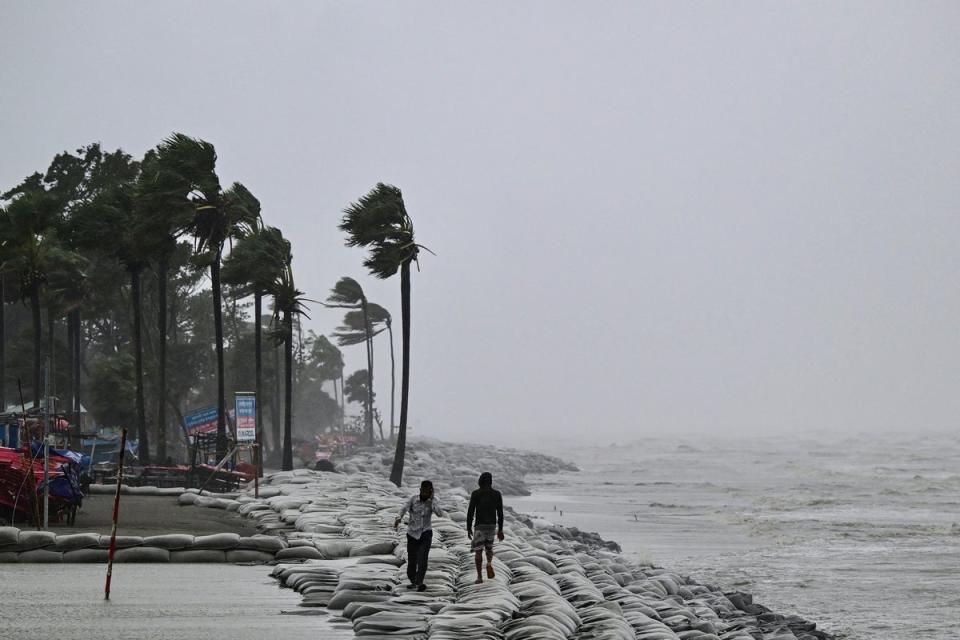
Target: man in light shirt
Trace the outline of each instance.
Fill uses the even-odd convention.
[[[397,529],[406,512],[410,514],[407,529],[407,574],[410,581],[408,588],[415,588],[420,592],[426,591],[426,587],[423,582],[427,569],[429,553],[432,541],[432,513],[444,517],[445,515],[434,500],[434,494],[432,482],[425,479],[421,484],[420,493],[406,500],[393,526]]]

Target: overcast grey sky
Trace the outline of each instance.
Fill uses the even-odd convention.
[[[292,238],[299,287],[318,300],[342,274],[361,278],[371,298],[399,314],[399,281],[372,282],[335,227],[342,208],[381,180],[401,186],[420,241],[434,250],[413,278],[411,421],[416,433],[474,440],[494,437],[516,442],[585,432],[603,441],[652,433],[943,429],[957,425],[960,375],[960,2],[522,2],[518,3],[272,2],[0,2],[0,187],[44,168],[55,153],[95,141],[139,155],[176,130],[216,144],[222,181],[242,180],[262,201],[265,219]],[[386,341],[378,343],[378,394],[384,408],[390,390]],[[310,327],[329,333],[341,314],[314,307]],[[362,367],[362,348],[347,353],[350,368]]]

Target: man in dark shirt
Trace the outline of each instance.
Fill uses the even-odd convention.
[[[492,579],[496,576],[492,565],[494,536],[500,541],[504,540],[503,527],[503,507],[502,496],[500,492],[492,488],[492,474],[484,471],[479,478],[479,488],[472,492],[467,515],[467,532],[471,540],[471,547],[475,554],[475,563],[478,577],[476,583],[480,585],[483,581],[481,570],[484,550],[487,556],[486,572],[488,578]]]

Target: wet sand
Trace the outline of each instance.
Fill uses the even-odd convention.
[[[203,534],[230,532],[246,536],[254,535],[256,531],[249,520],[219,509],[201,509],[179,506],[176,497],[127,495],[121,495],[118,533],[122,535],[148,536],[170,533]],[[77,513],[76,524],[72,527],[51,523],[51,529],[57,533],[91,532],[105,534],[110,534],[114,495],[94,494],[85,498],[81,510]],[[19,525],[25,529],[30,527],[24,524]]]
[[[75,640],[175,640],[226,638],[233,640],[262,640],[266,638],[342,640],[353,637],[352,628],[331,624],[325,610],[300,608],[300,595],[288,589],[279,589],[266,567],[211,564],[193,565],[122,564],[114,567],[111,601],[103,601],[103,588],[106,567],[102,565],[30,565],[4,565],[0,582],[0,602],[17,604],[0,608],[0,639],[33,640],[64,638]]]

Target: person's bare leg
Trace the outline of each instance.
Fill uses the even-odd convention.
[[[479,584],[483,582],[482,575],[482,566],[483,554],[482,550],[475,551],[475,564],[478,578],[477,576],[476,584]]]
[[[493,558],[493,553],[492,549],[486,549],[487,561],[487,577],[492,580],[495,576],[494,568],[492,564]]]

